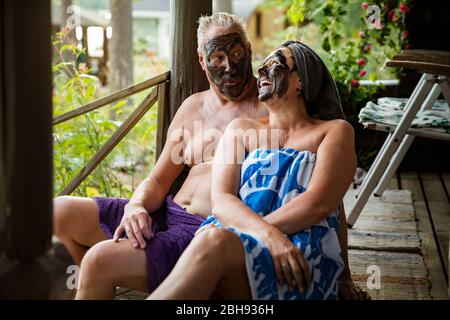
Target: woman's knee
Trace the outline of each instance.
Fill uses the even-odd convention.
[[[225,229],[221,228],[212,227],[204,231],[194,238],[198,249],[197,251],[202,258],[209,258],[212,256],[217,256],[224,260],[226,259],[226,256],[235,251],[237,245],[241,245],[240,244],[239,238],[233,233]]]
[[[83,258],[81,265],[81,273],[82,277],[93,277],[91,276],[100,277],[107,276],[110,272],[116,268],[116,263],[120,256],[120,251],[117,250],[117,244],[111,240],[106,240],[108,241],[103,241],[95,245],[87,251],[86,255]]]

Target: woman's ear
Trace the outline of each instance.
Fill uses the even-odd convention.
[[[250,41],[248,41],[248,49],[249,55],[251,58],[252,54],[252,50]]]
[[[297,85],[296,91],[297,89],[297,94],[300,95],[302,94],[303,90],[302,82],[300,80]]]

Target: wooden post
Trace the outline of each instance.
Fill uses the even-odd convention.
[[[171,38],[171,75],[170,86],[171,90],[170,103],[170,120],[172,120],[181,103],[188,97],[194,93],[205,90],[209,88],[209,84],[205,75],[198,62],[197,49],[197,38],[196,34],[198,25],[197,21],[201,15],[211,15],[212,11],[212,0],[171,0],[170,5],[172,17]]]
[[[157,129],[156,152],[155,160],[157,160],[161,154],[163,148],[166,141],[169,124],[169,107],[170,109],[169,100],[169,82],[162,82],[158,87],[158,108]]]
[[[7,0],[2,2],[1,19],[3,23],[2,56],[2,76],[8,79],[4,84],[4,91],[1,98],[3,115],[2,130],[5,144],[4,163],[6,188],[1,190],[5,203],[6,224],[5,229],[5,250],[8,258],[27,261],[35,259],[44,254],[50,247],[52,228],[52,135],[51,127],[52,115],[51,42],[50,0],[38,1],[22,1]],[[39,60],[39,64],[29,57],[32,51]]]
[[[2,0],[0,4],[0,89],[0,210],[1,219],[0,223],[3,251],[0,255],[0,299],[42,299],[68,297],[66,283],[67,276],[65,272],[68,263],[61,259],[65,252],[62,248],[50,250],[52,227],[52,134],[51,130],[52,112],[51,49],[51,37],[50,0],[30,1]],[[29,58],[31,52],[39,62]]]
[[[5,122],[4,117],[6,112],[5,108],[3,86],[5,76],[6,78],[5,72],[3,69],[3,62],[4,60],[2,47],[4,42],[3,35],[3,23],[0,23],[0,258],[4,252],[5,226],[6,210],[6,189],[5,176],[6,148],[5,143],[6,135],[4,129]],[[3,21],[4,17],[4,12],[3,3],[0,3],[0,20]]]

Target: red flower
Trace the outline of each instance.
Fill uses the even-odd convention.
[[[359,87],[359,81],[354,79],[355,80],[351,80],[351,85],[356,88],[357,87]]]
[[[361,8],[365,10],[367,10],[369,6],[370,5],[366,2],[362,2],[364,3],[361,3]]]
[[[399,6],[400,12],[404,13],[408,13],[409,12],[409,8],[407,4],[405,3],[401,3]]]
[[[398,20],[398,16],[396,14],[394,10],[392,10],[388,12],[388,18],[392,21],[394,22]]]
[[[402,34],[403,39],[407,39],[409,36],[409,31],[404,31]]]
[[[358,61],[357,59],[357,64],[360,66],[364,66],[366,64],[366,60],[364,59],[359,59]]]
[[[364,77],[367,73],[367,71],[366,70],[362,70],[359,74],[360,77]]]
[[[367,44],[366,51],[366,52],[370,52],[371,51],[373,46],[371,45],[373,44]]]

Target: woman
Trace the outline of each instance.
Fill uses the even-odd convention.
[[[264,102],[270,113],[268,120],[238,119],[230,123],[220,143],[214,160],[212,192],[213,212],[205,222],[169,276],[150,297],[156,299],[205,299],[215,295],[221,298],[286,299],[337,299],[337,280],[344,267],[337,234],[339,228],[338,208],[355,172],[354,134],[351,126],[343,120],[318,121],[319,116],[323,119],[335,117],[327,114],[328,110],[333,110],[339,102],[336,87],[325,65],[314,51],[302,43],[289,41],[269,56],[259,70],[258,88],[260,101]]]

